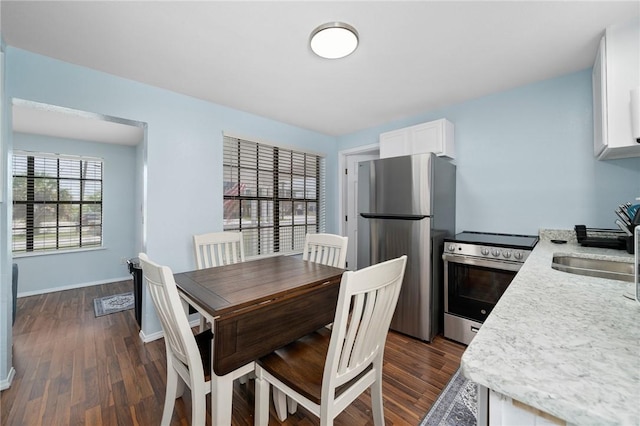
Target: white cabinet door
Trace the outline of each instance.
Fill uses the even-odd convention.
[[[445,119],[438,120],[410,127],[410,139],[412,153],[425,153],[432,152],[439,156],[446,156],[450,158],[455,158],[454,147],[454,128],[452,123]]]
[[[409,133],[404,129],[400,129],[398,130],[384,133],[380,135],[380,158],[386,158],[407,155],[410,153],[409,146]]]
[[[489,389],[489,426],[511,426],[515,425],[524,426],[567,426],[566,422],[551,415],[507,397]]]
[[[631,91],[640,87],[640,17],[626,23],[612,26],[606,29],[604,40],[599,49],[593,71],[594,127],[594,151],[599,159],[609,159],[640,156],[640,145],[632,133]],[[595,81],[598,76],[600,81]],[[638,121],[638,116],[633,118]]]
[[[432,152],[439,156],[446,156],[453,159],[455,157],[454,146],[454,127],[452,123],[445,119],[441,119],[380,134],[380,158],[384,158]]]

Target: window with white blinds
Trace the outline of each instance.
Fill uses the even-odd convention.
[[[102,246],[102,195],[103,163],[101,159],[86,158],[40,153],[16,152],[13,156],[13,199],[12,252],[17,253]]]
[[[325,223],[324,196],[325,191],[324,176],[324,159],[319,155],[307,153],[225,136],[224,141],[223,177],[224,182],[223,203],[224,230],[242,231],[245,244],[245,255],[250,256],[301,251],[303,247],[306,233],[314,233],[323,232]]]

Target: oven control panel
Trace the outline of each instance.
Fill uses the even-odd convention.
[[[446,253],[493,259],[501,259],[519,262],[524,262],[530,254],[530,250],[517,249],[464,243],[452,242],[445,242],[445,246],[444,249]]]

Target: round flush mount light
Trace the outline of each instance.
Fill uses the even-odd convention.
[[[339,22],[331,22],[319,26],[311,32],[310,41],[310,46],[313,52],[322,58],[333,59],[342,58],[352,53],[358,47],[358,34],[355,28],[345,23]]]

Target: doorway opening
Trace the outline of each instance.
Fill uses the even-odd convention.
[[[94,190],[103,193],[109,204],[101,204],[100,213],[95,218],[76,214],[76,209],[70,208],[56,213],[55,225],[74,230],[74,220],[83,225],[92,225],[91,219],[100,224],[100,246],[67,250],[54,245],[49,249],[31,252],[7,253],[20,268],[18,288],[12,295],[27,296],[117,281],[126,277],[126,260],[145,248],[146,176],[146,145],[147,123],[22,99],[13,98],[10,119],[11,123],[8,154],[12,156],[18,151],[35,157],[68,156],[72,159],[93,157],[105,167]],[[45,172],[67,186],[50,189],[52,200],[73,205],[80,194],[87,194],[92,187],[83,191],[72,184],[75,169],[60,171],[60,167]],[[13,240],[20,232],[21,215],[17,215],[11,194],[16,194],[12,173],[5,173],[9,180],[3,185],[8,197],[4,213],[14,232],[8,236]],[[40,208],[38,215],[28,222],[38,230],[44,229],[42,221],[49,220]],[[83,260],[84,273],[78,270],[78,258]],[[33,174],[44,173],[40,164]],[[38,235],[39,240],[48,240],[49,235]],[[46,271],[47,279],[43,279],[42,271]],[[76,236],[71,230],[69,239]],[[76,164],[70,160],[63,164]],[[57,159],[50,164],[59,164]]]
[[[372,144],[339,152],[339,168],[341,175],[341,182],[339,186],[339,199],[341,216],[340,225],[340,234],[349,238],[347,254],[347,269],[354,270],[358,269],[357,260],[358,210],[357,202],[358,196],[358,163],[379,158],[379,144]]]

